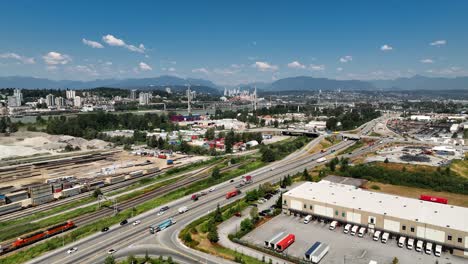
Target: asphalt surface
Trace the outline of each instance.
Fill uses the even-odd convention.
[[[256,188],[261,184],[268,182],[274,183],[286,175],[293,175],[304,170],[304,168],[311,168],[318,165],[315,160],[321,157],[325,157],[353,145],[354,141],[344,141],[327,149],[324,153],[308,154],[306,150],[302,149],[277,162],[275,162],[248,174],[253,176],[254,183],[241,188],[242,194],[227,200],[224,195],[238,184],[241,178],[237,176],[233,183],[226,182],[215,186],[216,190],[201,198],[196,202],[191,201],[189,195],[167,204],[171,209],[161,216],[157,216],[158,207],[133,219],[129,219],[129,224],[125,226],[113,225],[107,233],[97,233],[61,248],[47,253],[27,263],[68,264],[66,263],[103,263],[109,249],[118,250],[113,254],[117,257],[122,257],[129,253],[138,253],[150,239],[151,251],[147,254],[164,255],[170,251],[172,257],[182,263],[234,263],[223,259],[188,248],[181,243],[178,239],[179,232],[192,221],[205,215],[216,208],[217,204],[223,205],[234,201],[242,197],[246,191]],[[149,235],[148,226],[166,219],[171,216],[175,218],[176,224],[154,235]],[[179,215],[176,210],[182,206],[188,206],[190,210],[183,214]],[[350,157],[372,150],[377,144],[368,149],[358,150],[351,154]],[[72,247],[77,247],[79,251],[67,255],[67,250]],[[312,147],[323,138],[319,137],[311,142],[307,147]],[[131,223],[137,219],[141,221],[140,225],[132,226]],[[150,238],[155,237],[155,242]]]

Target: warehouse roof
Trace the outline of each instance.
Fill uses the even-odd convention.
[[[365,211],[381,215],[386,215],[407,220],[439,226],[468,232],[468,208],[425,201],[399,196],[373,192],[346,185],[334,183],[323,180],[317,183],[307,182],[285,193],[284,196],[292,198],[298,198],[315,201],[338,206]]]

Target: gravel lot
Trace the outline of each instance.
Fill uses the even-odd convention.
[[[263,225],[246,235],[243,239],[247,241],[258,245],[263,246],[265,240],[268,240],[276,234],[283,231],[296,235],[296,242],[289,247],[284,253],[302,258],[304,253],[314,242],[318,241],[326,243],[330,245],[330,250],[320,263],[329,264],[345,263],[362,264],[368,264],[370,260],[374,260],[379,263],[391,263],[395,256],[399,259],[399,263],[407,264],[411,264],[415,263],[428,264],[432,263],[449,264],[467,263],[466,259],[450,255],[449,253],[443,253],[440,258],[404,248],[399,248],[396,244],[396,240],[392,239],[386,244],[373,241],[369,234],[362,238],[342,233],[342,226],[332,231],[328,229],[328,225],[314,221],[305,225],[302,218],[282,214]]]

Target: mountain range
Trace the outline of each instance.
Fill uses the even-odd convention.
[[[271,83],[260,82],[240,85],[231,87],[249,88],[256,87],[260,90],[267,91],[289,91],[312,90],[373,90],[377,89],[382,90],[468,90],[468,77],[443,78],[439,77],[429,77],[417,75],[407,78],[401,78],[390,80],[372,80],[368,81],[352,80],[337,80],[325,78],[317,78],[306,76],[290,77],[277,80]],[[177,86],[182,86],[187,85],[209,87],[220,90],[224,89],[224,86],[217,85],[211,81],[203,79],[189,78],[182,78],[174,76],[163,75],[158,77],[148,78],[112,79],[99,79],[91,81],[57,80],[53,80],[42,78],[16,76],[4,77],[0,77],[0,88],[23,88],[27,89],[44,88],[56,89],[61,88],[82,89],[100,87],[152,89],[152,87]]]

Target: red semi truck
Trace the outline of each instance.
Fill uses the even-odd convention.
[[[252,177],[251,175],[248,175],[242,178],[242,183],[247,184],[249,184],[253,182]]]
[[[281,252],[285,250],[287,248],[292,244],[295,242],[295,236],[294,234],[290,234],[288,235],[276,244],[276,251]]]
[[[440,197],[428,195],[420,195],[420,200],[428,201],[437,203],[446,204],[448,203],[448,199]]]
[[[236,190],[231,191],[226,194],[226,199],[228,199],[237,195],[241,192],[240,191],[236,189]]]

